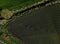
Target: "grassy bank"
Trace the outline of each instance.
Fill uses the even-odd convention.
[[[41,0],[0,0],[0,8],[4,8],[13,9],[19,9],[27,6],[39,1],[43,1]]]

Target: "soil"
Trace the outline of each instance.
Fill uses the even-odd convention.
[[[31,13],[30,14],[26,13],[25,12],[24,16],[20,17],[22,16],[16,17],[13,19],[14,20],[9,22],[7,27],[10,32],[15,36],[22,40],[24,40],[22,41],[26,44],[59,44],[60,39],[58,38],[60,38],[59,33],[60,35],[60,5],[58,4],[50,6],[49,6],[42,8],[39,9],[34,11]],[[54,39],[54,37],[55,37],[55,38]]]

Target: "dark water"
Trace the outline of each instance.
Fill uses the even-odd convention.
[[[47,6],[49,7],[42,8],[33,12],[29,14],[28,13],[21,17],[16,17],[12,20],[14,21],[9,22],[8,26],[7,27],[9,31],[13,33],[13,35],[14,35],[20,39],[23,40],[24,43],[27,44],[60,44],[60,34],[59,36],[60,32],[60,5],[57,4],[53,6]]]

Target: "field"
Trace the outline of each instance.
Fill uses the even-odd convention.
[[[2,23],[0,26],[0,43],[1,41],[4,42],[6,44],[60,44],[60,15],[59,17],[60,13],[60,4],[56,4],[54,5],[49,6],[45,7],[42,7],[41,9],[41,7],[34,9],[31,10],[21,14],[19,12],[18,15],[20,16],[16,16],[11,19],[10,19],[6,21],[10,21],[8,22],[7,23],[3,25]],[[4,9],[13,10],[17,10],[28,6],[34,4],[36,2],[41,1],[42,0],[0,0],[0,10],[1,8]]]
[[[11,32],[17,37],[22,40],[25,44],[60,44],[60,4],[57,4],[53,5],[45,7],[35,10],[30,13],[29,12],[27,13],[21,14],[24,16],[18,16],[14,17],[12,21],[10,22],[9,23],[7,27],[9,30]],[[59,14],[58,15],[58,13],[59,13]],[[16,31],[16,29],[17,29],[17,30]],[[15,30],[15,31],[14,32],[14,30]]]

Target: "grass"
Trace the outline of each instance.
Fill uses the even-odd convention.
[[[40,0],[0,0],[0,8],[4,8],[11,9],[19,9],[27,6],[39,1],[42,1]]]

